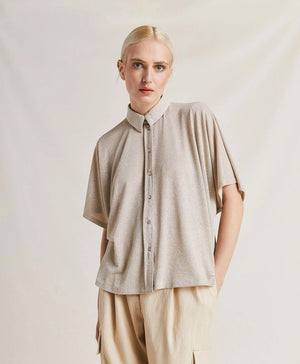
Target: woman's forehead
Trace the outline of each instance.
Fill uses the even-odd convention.
[[[171,53],[168,47],[162,43],[156,40],[152,40],[146,39],[148,40],[142,40],[136,43],[130,45],[127,50],[127,56],[129,60],[137,60],[145,62],[149,62],[149,61],[153,62],[162,63],[164,62],[168,64]]]

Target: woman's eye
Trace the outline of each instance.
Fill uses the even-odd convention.
[[[134,62],[133,65],[134,68],[142,68],[140,67],[139,66],[139,65],[142,66],[142,63],[138,62]],[[161,67],[157,70],[162,71],[165,69],[165,66],[161,65],[156,65],[156,67]]]
[[[159,70],[161,71],[164,70],[165,67],[161,65],[157,65],[157,67],[161,67],[163,68]]]

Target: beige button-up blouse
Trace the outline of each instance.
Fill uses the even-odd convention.
[[[107,229],[108,244],[97,274],[95,284],[105,290],[120,294],[141,294],[164,288],[216,284],[215,273],[214,252],[216,241],[216,234],[214,230],[214,216],[222,210],[222,186],[236,183],[244,201],[245,191],[215,116],[208,106],[202,102],[180,103],[168,101],[164,93],[160,100],[145,116],[132,110],[128,104],[127,117],[99,138],[94,149],[90,172],[83,216],[92,222]]]

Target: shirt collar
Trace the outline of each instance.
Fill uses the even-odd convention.
[[[158,121],[165,112],[167,109],[170,103],[169,99],[163,94],[162,95],[160,99],[157,104],[152,107],[145,115],[140,114],[130,108],[130,103],[128,104],[127,115],[127,119],[130,124],[137,130],[142,133],[143,127],[143,123],[145,119],[146,119],[151,126],[157,121]]]

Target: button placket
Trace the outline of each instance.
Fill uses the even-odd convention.
[[[152,129],[150,125],[146,119],[144,121],[144,137],[145,159],[145,175],[144,182],[145,180],[144,201],[144,221],[143,225],[144,249],[144,260],[145,272],[144,274],[145,284],[146,291],[153,290],[153,259],[152,236],[152,204],[153,182],[152,159]]]

